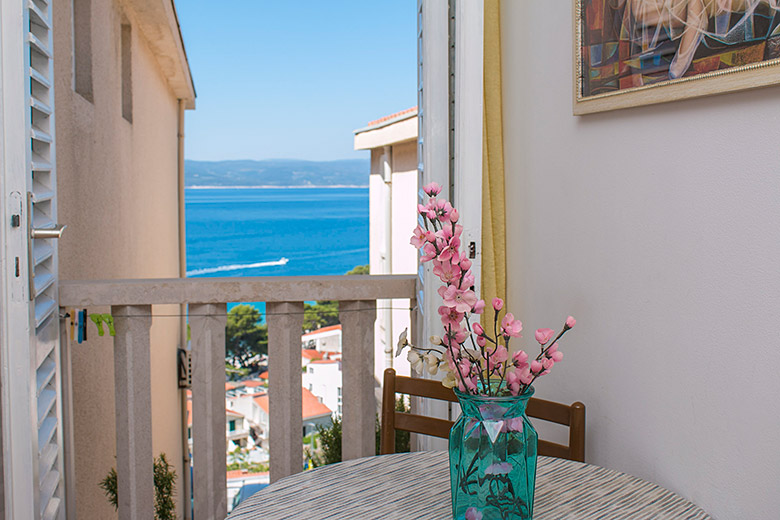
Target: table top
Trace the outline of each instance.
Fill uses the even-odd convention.
[[[228,520],[258,520],[295,519],[303,520],[348,519],[360,520],[387,519],[451,520],[451,507],[448,452],[414,452],[364,458],[326,466],[284,478],[257,493],[242,503],[228,516]],[[668,519],[709,520],[709,516],[695,505],[666,489],[626,474],[592,465],[556,458],[538,457],[534,507],[534,520],[562,520],[611,519],[615,520]]]

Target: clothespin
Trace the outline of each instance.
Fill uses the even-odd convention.
[[[76,309],[72,308],[68,310],[69,318],[69,338],[71,342],[73,342],[75,338],[74,336],[75,332],[75,310]]]
[[[82,328],[83,326],[83,340],[87,342],[87,313],[87,309],[83,309]]]
[[[108,328],[109,335],[113,338],[116,334],[116,332],[114,326],[114,321],[112,315],[108,314],[103,314],[102,317],[103,320],[106,324]]]
[[[102,328],[103,320],[103,315],[101,314],[94,313],[89,315],[89,318],[94,322],[96,326],[98,331],[98,335],[102,337],[104,335],[103,326]]]
[[[84,340],[83,333],[84,329],[82,325],[82,320],[83,316],[81,311],[77,311],[78,319],[77,325],[78,333],[77,340],[80,345]]]

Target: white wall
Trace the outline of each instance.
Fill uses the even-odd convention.
[[[537,385],[537,395],[562,401],[582,400],[587,406],[587,460],[659,483],[699,504],[716,518],[776,519],[780,508],[780,347],[778,343],[780,319],[780,169],[778,165],[780,90],[774,88],[576,118],[571,115],[572,79],[571,2],[529,0],[502,2],[507,193],[509,305],[526,325],[524,345],[533,343],[533,329],[544,326],[557,327],[570,312],[579,322],[563,343],[564,362]]]

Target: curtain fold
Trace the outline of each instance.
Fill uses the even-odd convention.
[[[489,305],[493,297],[506,298],[506,247],[505,243],[506,231],[503,141],[501,59],[500,0],[484,0],[484,4],[483,109],[482,218],[482,241],[481,296]]]

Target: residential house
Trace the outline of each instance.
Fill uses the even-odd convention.
[[[302,349],[313,349],[322,352],[341,352],[342,325],[338,324],[336,325],[328,326],[304,333],[301,338]]]
[[[370,151],[369,209],[369,254],[371,274],[415,274],[418,270],[418,253],[409,241],[411,230],[416,226],[416,209],[418,198],[417,142],[418,128],[417,106],[369,122],[365,127],[354,131],[354,149]],[[378,301],[375,340],[375,378],[381,382],[385,368],[395,368],[398,374],[407,376],[411,373],[406,356],[395,358],[396,344],[402,332],[410,328],[409,298]]]
[[[308,364],[302,377],[303,387],[319,399],[321,403],[330,409],[336,417],[340,418],[342,414],[342,365],[341,360],[325,359],[312,362]]]
[[[310,391],[305,388],[301,388],[302,400],[302,419],[303,423],[302,436],[305,436],[316,430],[317,426],[328,427],[332,422],[331,418],[333,411],[325,405]],[[261,432],[261,446],[267,450],[271,450],[268,434],[269,430],[269,417],[270,411],[268,394],[263,394],[254,398],[260,409],[260,419],[259,424]]]

